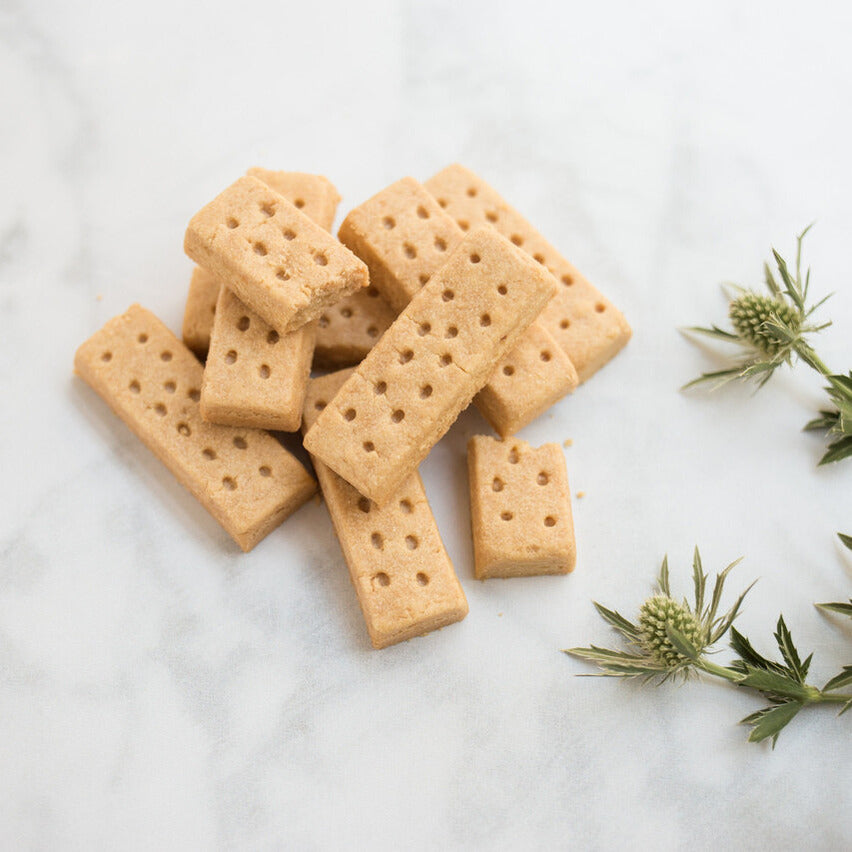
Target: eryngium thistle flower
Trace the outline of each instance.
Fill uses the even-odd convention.
[[[779,298],[747,291],[730,302],[729,315],[732,323],[740,338],[746,341],[770,359],[775,358],[788,341],[782,338],[767,325],[770,320],[779,321],[794,332],[798,331],[802,322],[801,314],[796,309]]]
[[[665,668],[672,669],[685,665],[690,665],[693,661],[677,650],[670,640],[668,629],[672,628],[677,631],[700,653],[704,651],[708,641],[707,633],[699,619],[685,603],[681,603],[665,595],[659,594],[647,599],[641,607],[639,617],[639,625],[641,632],[641,644],[650,655]]]
[[[750,587],[743,592],[725,615],[717,615],[726,577],[736,563],[732,563],[717,575],[710,599],[707,603],[707,577],[696,547],[693,563],[694,607],[671,596],[667,558],[663,560],[658,581],[658,591],[642,605],[637,624],[596,602],[597,613],[627,640],[627,647],[612,649],[594,645],[567,649],[566,653],[595,664],[603,677],[641,678],[645,682],[661,683],[674,678],[686,678],[692,673],[709,675],[761,694],[770,704],[740,720],[751,727],[749,741],[771,740],[774,747],[780,731],[806,706],[823,703],[841,705],[840,715],[852,708],[852,694],[840,692],[841,687],[852,684],[852,665],[846,666],[820,689],[806,682],[813,654],[800,655],[782,615],[778,620],[774,636],[782,659],[766,659],[732,624]],[[729,630],[731,634],[730,646],[738,656],[726,667],[708,659],[713,647]],[[852,603],[840,602],[817,605],[829,611],[852,615]],[[852,550],[852,536],[841,536],[843,543]]]

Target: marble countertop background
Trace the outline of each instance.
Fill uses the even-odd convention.
[[[852,364],[852,288],[849,283],[852,180],[852,14],[843,3],[442,3],[126,3],[3,0],[0,4],[0,468],[0,846],[7,850],[378,849],[836,849],[852,847],[852,714],[837,721],[830,711],[804,714],[783,735],[776,750],[746,744],[738,719],[760,706],[756,698],[710,683],[654,689],[574,676],[587,670],[558,649],[613,638],[591,608],[593,598],[632,614],[647,594],[666,551],[678,586],[686,593],[693,544],[714,570],[743,554],[731,591],[760,576],[739,624],[766,652],[780,610],[803,648],[815,651],[812,676],[820,683],[849,660],[850,628],[819,615],[811,602],[849,597],[852,565],[833,533],[852,530],[852,464],[817,470],[822,441],[799,430],[823,400],[818,379],[805,373],[779,375],[759,396],[737,387],[713,396],[679,394],[679,385],[718,362],[679,336],[677,325],[724,320],[721,280],[758,284],[770,245],[791,253],[795,232],[818,219],[806,247],[816,293],[835,291],[819,351],[838,371]],[[566,457],[573,490],[579,565],[571,577],[474,582],[463,456],[466,438],[487,428],[477,413],[467,411],[422,466],[428,495],[471,605],[468,619],[442,632],[380,652],[372,651],[325,508],[312,502],[246,556],[72,373],[72,353],[82,340],[137,299],[178,330],[191,266],[182,253],[183,228],[195,210],[250,165],[325,173],[344,195],[340,214],[405,173],[424,179],[452,160],[463,162],[496,186],[626,312],[636,334],[625,354],[522,434],[533,443],[572,438]]]

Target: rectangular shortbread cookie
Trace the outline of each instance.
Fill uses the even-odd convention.
[[[283,336],[246,307],[228,288],[223,287],[220,292],[209,353],[204,371],[200,405],[202,417],[210,423],[294,432],[299,429],[305,393],[312,360],[316,323],[311,323]]]
[[[315,469],[359,602],[373,646],[380,649],[462,620],[468,613],[467,601],[440,536],[418,473],[414,473],[405,480],[393,499],[383,508],[359,494],[353,487],[315,458]],[[311,380],[306,398],[303,428],[307,429],[336,394],[350,372],[346,370]]]
[[[552,276],[492,229],[480,228],[466,236],[441,269],[421,289],[347,381],[304,438],[306,448],[365,495],[381,505],[389,500],[455,420],[556,290]]]
[[[245,176],[238,180],[190,219],[183,246],[189,256],[212,273],[247,305],[281,334],[286,334],[317,318],[328,305],[368,284],[368,271],[364,263],[288,201],[255,177]]]
[[[348,213],[339,230],[340,240],[366,262],[370,271],[371,285],[377,288],[396,312],[401,312],[411,299],[443,264],[462,239],[465,233],[416,179],[406,177],[392,184]],[[474,401],[497,432],[504,437],[522,428],[577,386],[576,371],[537,320],[519,340],[518,346],[496,370],[493,378]],[[547,364],[542,359],[550,351],[560,353]]]
[[[210,422],[226,425],[290,431],[297,431],[301,422],[303,402],[312,360],[315,336],[315,322],[282,336],[227,288],[222,287],[219,297],[201,394],[201,415]],[[319,176],[254,168],[247,173],[269,185],[324,228],[330,227],[339,197],[329,181]]]
[[[296,172],[276,171],[255,167],[249,169],[247,174],[261,180],[289,201],[324,229],[330,230],[340,198],[333,184],[323,176]],[[185,309],[182,332],[184,343],[200,358],[206,358],[213,326],[215,310],[221,284],[216,277],[201,267],[196,267],[193,272]]]
[[[433,197],[413,178],[407,177],[392,184],[348,213],[338,231],[338,238],[368,265],[370,281],[398,315],[421,288],[444,263],[465,236],[453,219],[440,208]]]
[[[316,484],[300,463],[267,432],[212,425],[202,420],[198,407],[203,368],[192,353],[151,313],[135,304],[125,313],[111,320],[76,351],[75,371],[99,393],[116,413],[218,521],[245,552],[249,550],[307,500],[316,491]]]
[[[559,292],[545,309],[540,321],[570,357],[582,383],[603,366],[625,346],[631,335],[631,330],[623,315],[519,213],[507,204],[499,194],[477,175],[460,165],[454,163],[425,182],[425,187],[436,199],[441,207],[465,230],[481,224],[489,224],[529,254],[552,273],[559,283]]]
[[[468,444],[468,459],[471,514],[475,559],[475,574],[478,579],[569,573],[575,566],[576,552],[568,481],[564,457],[559,445],[551,443],[535,448],[518,439],[503,441],[480,435],[472,437]]]
[[[323,312],[318,321],[313,363],[315,367],[332,369],[356,365],[366,356],[393,321],[395,314],[375,288],[371,285],[343,299]]]
[[[480,411],[500,436],[506,437],[520,430],[577,387],[579,383],[577,373],[569,357],[542,325],[540,321],[535,321],[492,374],[489,381],[473,399]]]

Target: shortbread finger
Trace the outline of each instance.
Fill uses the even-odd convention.
[[[478,579],[569,573],[575,566],[576,554],[569,488],[564,456],[558,445],[551,443],[535,448],[518,439],[501,441],[482,435],[471,438],[468,445],[468,459],[471,514],[475,560],[475,574]]]
[[[465,230],[481,224],[489,224],[527,252],[552,273],[559,283],[559,291],[543,312],[541,322],[566,352],[575,366],[581,382],[587,379],[603,366],[625,346],[631,335],[631,330],[622,313],[593,286],[520,214],[506,203],[499,194],[477,175],[460,165],[454,163],[425,182],[426,189],[437,199],[438,203]]]
[[[444,263],[465,236],[453,219],[439,207],[432,196],[414,178],[406,177],[389,186],[349,212],[338,230],[338,238],[368,265],[371,283],[398,315],[421,288]]]
[[[462,239],[463,231],[417,180],[407,177],[392,184],[348,213],[339,230],[339,238],[367,263],[372,285],[380,291],[394,310],[400,313],[417,292],[440,268]],[[544,340],[549,337],[537,320],[519,340],[517,351],[510,352],[505,361],[495,372],[494,384],[488,383],[474,401],[498,433],[505,436],[523,427],[577,386],[576,373],[564,352],[547,367],[539,356],[556,345]]]
[[[555,287],[552,277],[492,229],[481,228],[465,237],[446,263],[418,293],[351,376],[305,436],[306,448],[369,498],[381,505],[388,501],[454,421],[553,294]]]
[[[183,319],[182,334],[184,344],[189,348],[202,360],[207,357],[220,288],[220,283],[211,273],[197,265],[193,270]]]
[[[503,360],[492,374],[489,381],[473,399],[477,407],[500,436],[506,437],[520,430],[577,387],[579,383],[577,373],[570,359],[538,321],[533,323],[513,349]]]
[[[327,306],[368,284],[367,267],[346,248],[279,194],[254,177],[248,176],[239,179],[194,216],[188,225],[184,245],[187,255],[211,272],[246,304],[281,334],[286,334],[317,318]]]
[[[222,288],[217,309],[201,395],[201,413],[207,421],[221,424],[297,432],[301,421],[303,402],[312,360],[315,337],[315,323],[310,323],[288,334],[282,336],[227,288]],[[330,227],[339,197],[329,181],[319,176],[254,168],[248,172],[278,191],[322,227]]]
[[[261,181],[289,201],[305,215],[326,231],[330,231],[333,223],[340,197],[334,185],[324,176],[304,173],[272,170],[259,167],[252,167],[247,170],[246,174]]]
[[[261,180],[289,201],[324,229],[330,230],[340,197],[332,183],[323,176],[296,172],[276,171],[253,167],[248,170],[247,174]],[[207,357],[220,285],[218,279],[202,267],[196,267],[193,272],[184,315],[183,328],[183,342],[202,359]]]
[[[247,307],[227,288],[223,287],[220,292],[212,338],[201,390],[200,411],[206,421],[217,424],[294,432],[300,428],[304,398],[314,350],[315,322],[282,336]]]
[[[332,369],[357,365],[374,346],[393,321],[395,314],[374,287],[370,286],[344,298],[333,306],[325,310],[317,322],[317,332],[313,363],[315,367]]]
[[[104,327],[79,347],[75,356],[75,371],[96,391],[179,480],[193,494],[245,551],[249,550],[307,500],[316,491],[316,483],[299,462],[266,432],[212,425],[203,421],[198,408],[203,369],[195,357],[153,314],[135,304],[127,312],[109,321]]]
[[[467,601],[440,536],[418,472],[409,476],[389,503],[382,509],[362,495],[319,460],[314,458],[315,469],[359,602],[373,647],[380,648],[418,636],[463,619],[468,613]],[[308,429],[348,377],[350,371],[343,370],[311,381],[306,399],[303,427]]]

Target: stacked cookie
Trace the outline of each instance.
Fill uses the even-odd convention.
[[[460,620],[468,611],[466,599],[443,545],[416,468],[472,400],[502,440],[477,435],[468,446],[476,577],[481,578],[570,572],[575,552],[567,474],[561,449],[552,443],[536,450],[511,436],[584,381],[623,348],[631,332],[621,313],[485,182],[456,164],[422,184],[409,177],[396,182],[348,213],[335,240],[329,232],[340,197],[327,178],[253,168],[192,217],[185,236],[185,251],[195,262],[180,341],[139,305],[111,321],[78,349],[74,367],[247,551],[315,493],[314,478],[265,430],[302,431],[375,647],[384,647]],[[310,379],[311,367],[338,371]]]

